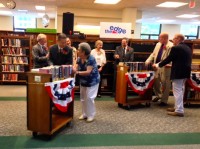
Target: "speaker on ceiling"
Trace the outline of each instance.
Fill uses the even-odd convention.
[[[67,35],[73,35],[74,21],[74,14],[73,13],[67,12],[68,13],[63,13],[63,23],[62,32],[66,34]]]

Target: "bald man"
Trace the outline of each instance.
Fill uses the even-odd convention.
[[[168,57],[162,61],[158,63],[153,65],[155,68],[159,68],[164,66],[171,62],[172,62],[171,74],[170,79],[172,80],[173,92],[175,100],[175,104],[174,108],[168,108],[167,111],[170,111],[166,114],[174,116],[178,116],[182,117],[184,116],[184,112],[183,99],[185,88],[185,82],[187,78],[190,78],[191,71],[192,51],[185,43],[184,45],[184,39],[185,37],[181,34],[176,34],[173,39],[173,44],[174,44]]]
[[[166,106],[168,101],[169,94],[171,86],[170,76],[171,70],[171,69],[170,65],[167,65],[167,66],[157,69],[155,73],[154,91],[156,96],[153,100],[153,102],[158,102],[156,101],[160,100],[159,106]],[[148,64],[152,62],[153,64],[158,63],[164,59],[169,55],[171,48],[173,45],[173,43],[169,41],[168,33],[161,33],[159,36],[159,41],[156,45],[153,52],[148,58],[145,63]]]

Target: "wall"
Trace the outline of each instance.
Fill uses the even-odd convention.
[[[77,25],[90,25],[99,26],[100,24],[100,22],[121,22],[122,11],[110,10],[101,10],[83,9],[67,8],[63,8],[61,7],[57,9],[57,30],[58,32],[62,32],[62,16],[64,12],[69,12],[74,13],[74,30],[84,32],[82,33],[89,34],[99,34],[99,29],[98,29],[91,31],[91,29],[81,28],[77,27]]]
[[[7,16],[0,16],[0,30],[13,31],[13,17]]]
[[[177,24],[163,24],[161,30],[161,32],[165,32],[169,33],[169,39],[173,39],[174,35],[178,33],[180,33],[180,28],[181,26]]]
[[[9,16],[0,16],[0,23],[1,21],[0,26],[0,30],[13,31],[13,17]],[[55,19],[50,19],[50,23],[49,27],[46,27],[50,29],[55,29]],[[43,19],[39,18],[37,20],[37,27],[40,28],[44,28],[42,25],[42,20]]]
[[[55,19],[50,19],[50,22],[48,27],[45,28],[49,29],[55,29]],[[42,24],[42,19],[41,18],[37,18],[37,28],[44,28]]]

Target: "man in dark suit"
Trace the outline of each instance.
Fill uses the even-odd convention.
[[[62,33],[58,35],[57,44],[54,45],[50,47],[49,54],[50,65],[72,65],[73,61],[72,54],[72,48],[70,48],[70,47],[66,45],[66,38],[67,38],[65,34]]]
[[[159,63],[152,65],[155,67],[162,67],[171,62],[172,62],[171,74],[171,78],[173,87],[173,92],[175,100],[175,107],[173,108],[168,108],[167,110],[168,112],[169,110],[168,115],[176,116],[180,116],[183,117],[184,115],[183,99],[185,88],[185,82],[187,78],[190,78],[191,71],[192,51],[187,45],[183,43],[184,39],[184,36],[181,34],[176,34],[173,39],[173,44],[174,44],[168,57]]]
[[[119,63],[120,62],[133,62],[134,56],[134,52],[133,48],[129,47],[128,44],[128,40],[127,38],[123,38],[121,42],[121,46],[116,47],[116,49],[114,55],[115,62],[114,63],[114,72],[113,87],[113,96],[115,96],[116,82],[116,76],[117,66]]]
[[[45,67],[49,65],[48,60],[48,55],[49,57],[46,45],[47,39],[46,35],[44,34],[39,34],[37,37],[37,42],[38,42],[37,44],[33,46],[32,51],[34,66],[34,68],[40,68]]]

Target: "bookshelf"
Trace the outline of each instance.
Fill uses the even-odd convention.
[[[2,35],[1,33],[0,38],[0,62],[1,66],[0,71],[0,80],[1,84],[6,83],[26,83],[26,77],[25,73],[28,71],[30,71],[30,56],[31,52],[30,43],[30,37],[22,36],[16,34],[10,35]]]

